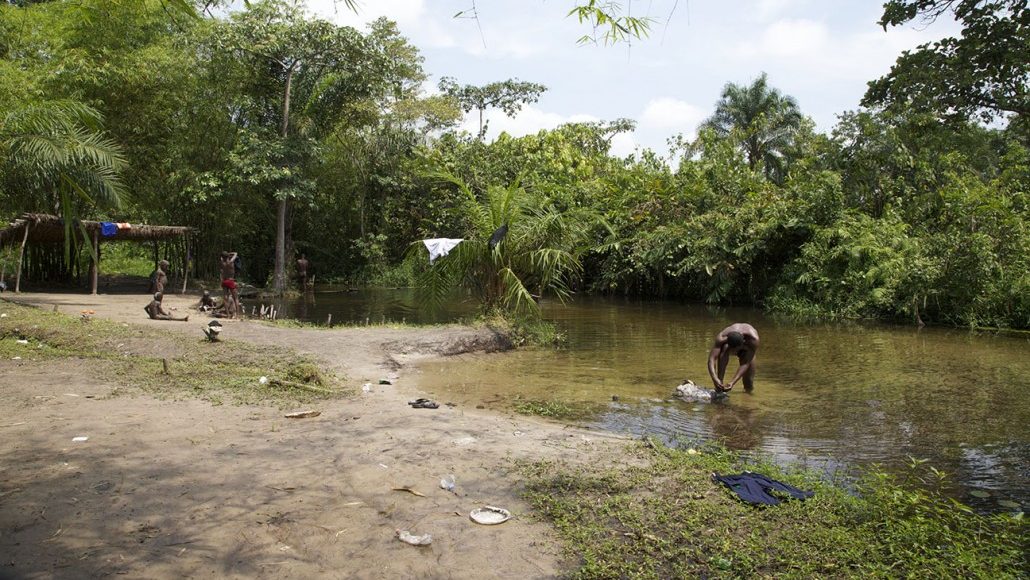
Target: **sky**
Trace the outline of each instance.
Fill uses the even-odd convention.
[[[574,0],[360,0],[357,14],[341,0],[305,0],[310,11],[327,20],[365,30],[365,24],[383,15],[397,22],[401,33],[421,51],[427,75],[426,92],[433,93],[440,76],[452,76],[461,84],[481,85],[512,78],[544,84],[549,90],[511,119],[499,111],[488,112],[490,141],[503,130],[516,137],[565,123],[629,118],[637,121],[636,131],[614,138],[611,153],[623,157],[644,146],[665,155],[668,137],[680,134],[693,138],[698,124],[711,114],[726,83],[748,84],[765,71],[771,86],[796,99],[803,113],[813,118],[819,131],[830,132],[840,113],[858,108],[867,82],[887,73],[901,51],[958,33],[958,26],[949,19],[930,24],[914,23],[885,31],[877,25],[883,2],[871,0],[620,0],[635,15],[658,18],[648,39],[610,46],[577,43],[591,29],[568,15]],[[475,134],[478,121],[470,115],[462,126]],[[474,7],[479,19],[454,16]]]

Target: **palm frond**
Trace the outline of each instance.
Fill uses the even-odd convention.
[[[500,271],[498,276],[503,289],[504,303],[505,309],[520,315],[533,314],[535,315],[539,313],[539,308],[529,291],[526,288],[517,274],[509,268],[505,268]]]

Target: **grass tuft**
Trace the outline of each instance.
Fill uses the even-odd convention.
[[[787,470],[711,445],[674,449],[650,442],[629,447],[630,456],[617,464],[574,467],[552,462],[519,463],[519,469],[526,479],[524,495],[538,515],[554,525],[575,564],[573,578],[734,578],[738,577],[821,578],[1014,578],[1025,577],[1030,550],[1024,519],[1010,515],[982,516],[962,505],[873,470],[851,491],[823,481],[813,472]],[[815,493],[808,501],[786,501],[777,506],[760,508],[745,504],[711,479],[712,472],[735,473],[749,468]]]
[[[286,349],[231,340],[211,343],[199,335],[193,338],[181,333],[123,324],[107,320],[75,317],[3,301],[0,305],[0,330],[0,359],[11,360],[18,356],[25,364],[61,358],[83,359],[89,362],[82,367],[97,377],[114,378],[120,385],[118,392],[135,389],[158,396],[173,398],[196,397],[214,402],[269,403],[285,406],[346,394],[339,389],[340,378],[325,371],[313,361]],[[330,393],[290,387],[290,383],[319,388]],[[163,361],[168,360],[168,375]]]

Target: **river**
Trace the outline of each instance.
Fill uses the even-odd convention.
[[[993,511],[1030,507],[1030,338],[1026,335],[870,324],[804,324],[771,317],[749,308],[712,308],[668,302],[585,297],[566,305],[545,301],[541,312],[567,336],[562,348],[526,348],[494,355],[467,355],[422,366],[421,386],[435,396],[465,405],[505,407],[517,399],[602,403],[589,427],[637,435],[650,434],[671,442],[718,438],[731,448],[762,452],[782,462],[811,466],[833,475],[851,476],[854,467],[878,464],[891,471],[904,472],[914,457],[950,474],[946,491],[978,508]],[[670,394],[683,378],[710,387],[706,364],[712,338],[722,327],[737,321],[751,322],[761,335],[755,391],[746,395],[739,384],[725,404],[699,404],[672,400]],[[410,293],[385,291],[339,292],[330,290],[285,306],[285,314],[323,323],[331,312],[335,322],[380,323],[384,321],[439,322],[475,312],[471,305],[456,305],[447,311],[429,314],[412,309]],[[728,373],[735,372],[736,360],[731,360]]]

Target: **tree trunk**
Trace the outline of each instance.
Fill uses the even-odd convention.
[[[278,203],[274,273],[274,293],[279,294],[284,293],[286,286],[285,263],[285,254],[286,222],[288,199],[284,196]],[[282,114],[281,137],[285,143],[288,133],[291,87],[293,74],[298,63],[294,62],[287,71]]]

